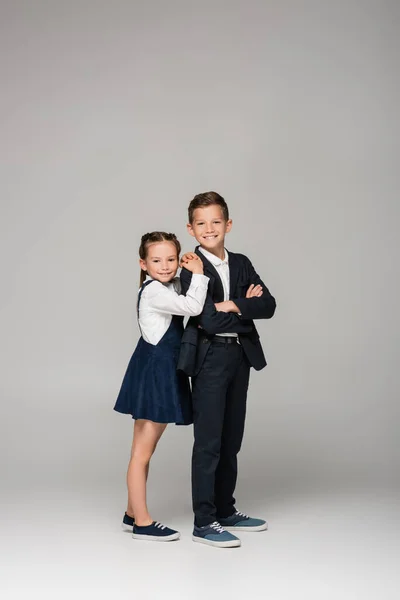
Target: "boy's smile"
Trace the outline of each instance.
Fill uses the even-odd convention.
[[[197,208],[194,210],[192,223],[187,224],[188,233],[193,236],[202,247],[222,259],[225,253],[224,246],[225,235],[231,230],[232,224],[232,220],[225,221],[222,210],[219,205],[214,204],[209,206]]]

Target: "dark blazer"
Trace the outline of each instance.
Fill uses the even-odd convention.
[[[274,315],[276,304],[275,300],[254,269],[249,259],[241,254],[229,252],[230,286],[230,298],[237,306],[242,314],[218,312],[215,307],[215,303],[224,301],[224,292],[221,279],[212,263],[199,251],[199,245],[194,251],[202,260],[204,267],[204,274],[210,278],[207,295],[203,310],[199,316],[190,318],[183,335],[179,359],[177,368],[183,371],[190,376],[194,376],[198,374],[211,343],[210,339],[217,333],[237,333],[241,344],[250,364],[256,370],[260,370],[267,365],[257,331],[252,319],[268,319]],[[183,267],[180,277],[182,289],[182,293],[186,294],[191,282],[192,273]],[[263,295],[258,298],[246,298],[246,292],[251,284],[263,286]],[[199,334],[203,330],[207,337]]]

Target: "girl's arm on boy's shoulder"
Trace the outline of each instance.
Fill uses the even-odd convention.
[[[248,298],[244,297],[238,298],[232,298],[231,301],[236,305],[244,319],[266,319],[270,318],[274,315],[276,307],[276,302],[274,297],[272,296],[267,287],[263,282],[258,274],[255,270],[251,262],[247,257],[243,256],[246,262],[246,266],[248,278],[248,285],[261,285],[263,293],[262,296]]]
[[[148,308],[149,309],[159,313],[183,316],[196,316],[200,314],[203,308],[207,293],[208,284],[209,278],[200,274],[193,274],[193,277],[187,290],[186,295],[180,295],[175,291],[168,288],[160,282],[156,281],[147,287],[145,291]]]

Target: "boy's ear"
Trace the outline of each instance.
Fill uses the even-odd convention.
[[[194,234],[193,228],[190,222],[189,224],[188,222],[187,226],[187,230],[190,235],[194,237],[195,237],[195,232]]]
[[[143,271],[147,271],[146,264],[144,260],[143,259],[139,259],[139,264],[141,268]]]
[[[232,219],[229,219],[226,223],[226,233],[230,232],[231,228],[232,230],[232,226],[233,224]]]

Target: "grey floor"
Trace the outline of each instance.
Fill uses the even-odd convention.
[[[1,597],[7,600],[23,598],[119,598],[157,599],[166,597],[198,600],[219,598],[351,600],[363,599],[396,600],[400,597],[399,562],[399,494],[390,489],[326,492],[313,491],[308,494],[271,496],[265,505],[254,503],[247,507],[254,515],[267,516],[270,524],[268,532],[241,534],[242,547],[237,549],[216,549],[191,542],[191,513],[178,515],[174,506],[164,506],[162,496],[158,494],[156,503],[163,519],[182,532],[181,541],[163,544],[137,541],[121,531],[120,522],[122,494],[111,489],[48,490],[42,486],[26,496],[22,490],[5,498],[2,514],[1,555],[2,573],[0,587]]]

